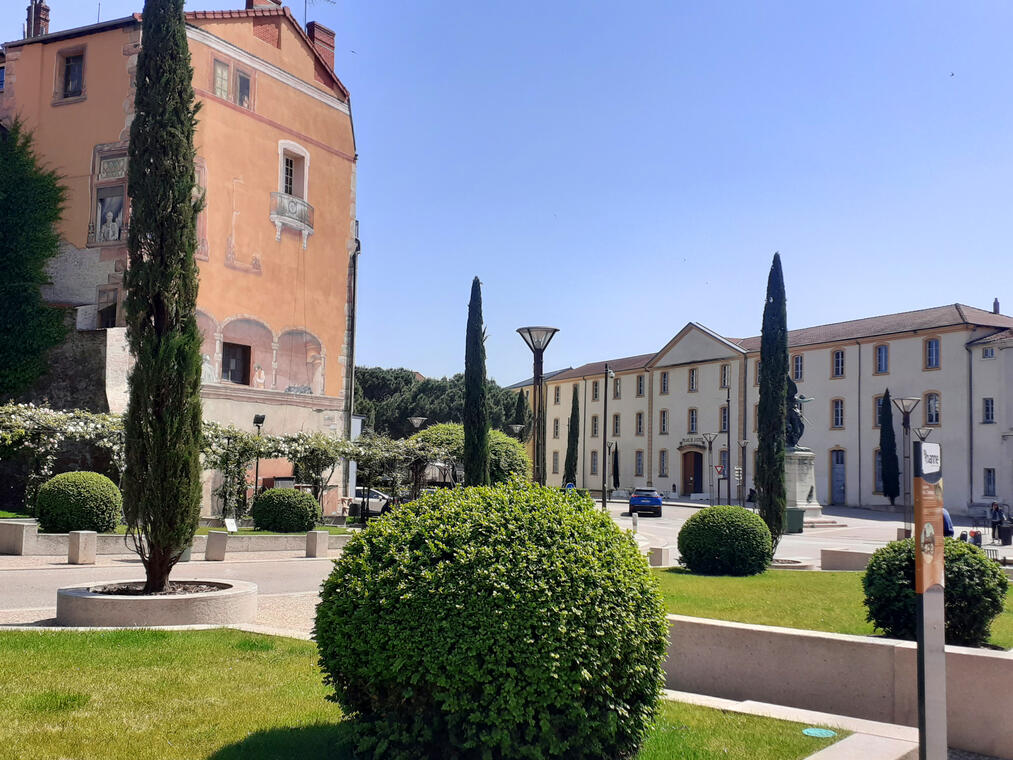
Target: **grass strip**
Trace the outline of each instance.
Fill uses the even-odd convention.
[[[86,633],[0,632],[0,715],[0,742],[5,756],[53,760],[72,757],[76,760],[190,760],[259,760],[315,757],[350,760],[347,728],[336,705],[326,701],[313,643],[228,630],[173,632],[135,630]],[[799,724],[665,701],[662,705],[660,720],[637,760],[736,760],[793,760],[807,756],[833,741],[805,737]]]
[[[861,572],[770,570],[757,576],[741,577],[694,575],[681,568],[655,570],[668,611],[675,614],[747,623],[860,635],[874,634],[873,625],[866,620]],[[993,621],[991,643],[1004,649],[1013,648],[1013,601],[1008,595],[1004,611]]]

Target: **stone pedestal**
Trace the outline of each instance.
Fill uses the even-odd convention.
[[[94,531],[72,531],[69,533],[68,564],[95,564],[96,560],[97,538],[97,533]]]
[[[328,547],[330,534],[326,531],[308,531],[306,535],[306,557],[313,558],[328,557]]]
[[[810,450],[803,447],[786,448],[784,463],[785,469],[786,507],[790,508],[795,507],[806,509],[805,520],[814,519],[822,517],[822,509],[817,498],[815,486],[815,454]]]
[[[228,533],[223,531],[211,531],[209,532],[205,551],[205,560],[210,561],[224,561],[225,557],[228,539]]]
[[[671,548],[667,547],[650,547],[649,554],[649,564],[653,567],[668,567],[672,566],[671,555]]]

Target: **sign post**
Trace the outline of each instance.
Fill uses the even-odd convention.
[[[947,754],[944,582],[943,488],[941,464],[941,448],[939,443],[914,442],[914,458],[915,553],[917,605],[917,660],[919,715],[919,760],[946,760]]]

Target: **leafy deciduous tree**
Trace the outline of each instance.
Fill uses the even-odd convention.
[[[15,120],[6,131],[0,126],[0,271],[4,272],[0,285],[0,395],[11,396],[28,389],[46,369],[46,355],[49,349],[60,343],[65,333],[60,312],[44,303],[40,293],[40,286],[47,283],[46,263],[58,253],[59,240],[56,226],[60,219],[66,192],[55,172],[43,168],[34,150],[32,137],[20,121]]]

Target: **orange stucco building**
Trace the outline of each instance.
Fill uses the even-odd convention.
[[[205,417],[249,429],[254,414],[266,414],[265,434],[319,429],[348,435],[351,418],[351,370],[353,365],[355,268],[358,245],[355,211],[356,154],[348,91],[334,73],[334,32],[312,22],[304,30],[280,0],[247,0],[243,8],[185,13],[195,89],[201,107],[196,141],[198,177],[207,201],[198,223],[200,283],[197,318],[203,334],[203,396]],[[43,291],[47,300],[76,308],[78,329],[106,331],[106,395],[110,410],[125,409],[128,356],[125,348],[122,281],[130,214],[126,167],[137,58],[142,42],[139,15],[63,31],[50,31],[49,8],[40,0],[31,0],[25,39],[6,43],[1,64],[0,118],[19,116],[34,133],[38,154],[61,175],[69,194],[60,229],[62,250],[50,269],[52,284]]]

